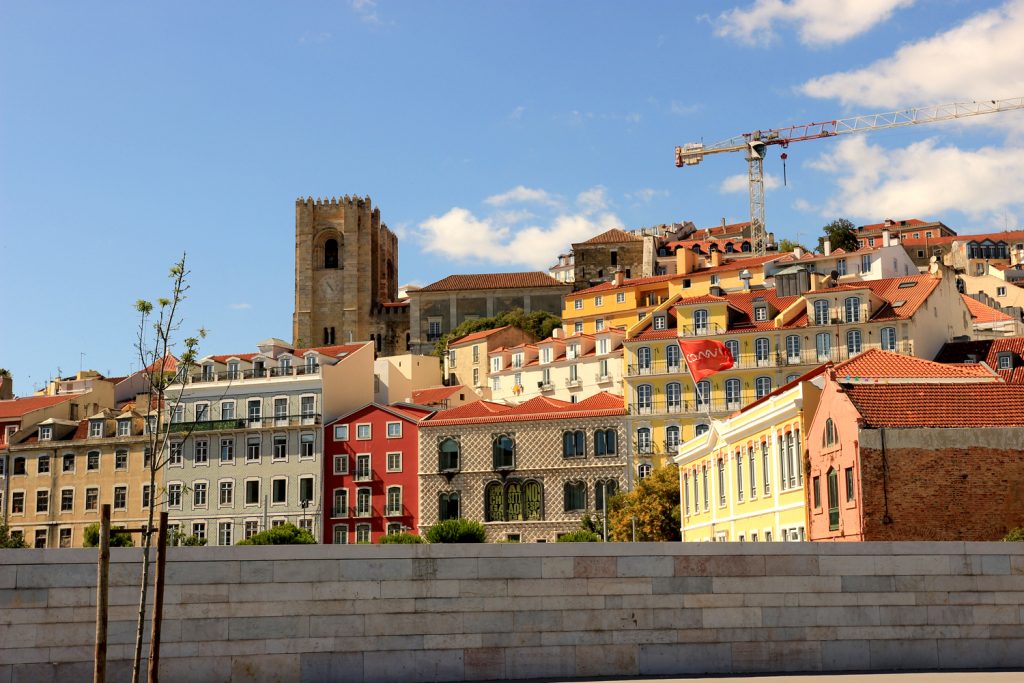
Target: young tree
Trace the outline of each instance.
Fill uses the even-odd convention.
[[[526,315],[520,307],[489,318],[482,318],[465,321],[450,332],[442,336],[435,344],[434,354],[443,360],[449,342],[475,332],[503,327],[508,325],[522,329],[534,335],[539,340],[549,337],[554,329],[561,326],[561,318],[545,311],[534,311]]]
[[[798,247],[808,251],[802,244],[788,239],[782,239],[778,245],[778,251],[782,253],[792,252]]]
[[[249,538],[238,541],[235,545],[280,545],[303,544],[315,544],[316,542],[311,533],[305,529],[300,529],[290,522],[255,534]]]
[[[649,476],[637,482],[632,491],[621,493],[609,499],[609,539],[616,541],[631,541],[635,519],[636,541],[680,541],[680,500],[679,469],[673,464],[668,464],[653,471]]]
[[[4,524],[0,524],[0,549],[26,548],[27,545],[22,535],[12,535],[8,526]]]
[[[170,417],[181,404],[183,391],[178,391],[169,398],[168,391],[175,383],[183,383],[196,363],[199,342],[207,333],[201,327],[196,335],[183,339],[181,350],[175,349],[182,322],[179,308],[187,297],[189,272],[186,266],[186,253],[183,257],[170,268],[171,291],[169,297],[158,299],[155,304],[146,300],[137,300],[136,307],[139,317],[135,348],[145,376],[148,394],[148,405],[141,410],[145,417],[150,457],[149,470],[149,489],[151,493],[146,528],[152,530],[157,506],[164,504],[164,491],[158,497],[156,487],[157,474],[167,464],[169,453],[167,446],[170,432]],[[138,683],[139,679],[151,558],[152,533],[143,533],[139,608],[132,671],[132,683]]]
[[[85,527],[83,531],[83,547],[95,547],[99,546],[100,527],[99,523],[95,523]],[[116,528],[112,528],[109,539],[109,547],[134,547],[134,543],[129,533],[122,532],[118,532]]]
[[[818,251],[823,254],[824,248],[824,241],[826,238],[830,240],[830,245],[833,250],[840,248],[846,251],[856,251],[859,247],[859,242],[856,232],[856,227],[850,220],[843,218],[839,218],[829,223],[823,227],[824,236],[818,238]]]

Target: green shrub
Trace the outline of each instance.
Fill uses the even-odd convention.
[[[594,532],[582,528],[575,531],[559,535],[556,540],[559,542],[601,542],[602,538],[600,535]]]
[[[407,532],[388,534],[381,537],[378,541],[379,544],[420,544],[425,543],[424,539],[419,535]]]
[[[249,538],[239,541],[236,545],[277,545],[300,544],[316,544],[315,540],[309,531],[301,529],[290,523],[286,523],[258,533]]]
[[[1006,535],[1002,540],[1006,542],[1020,542],[1024,541],[1024,527],[1018,527],[1009,531]]]
[[[485,543],[486,532],[482,524],[475,521],[460,518],[438,522],[427,530],[426,539],[429,543]]]
[[[195,535],[187,535],[179,529],[173,529],[168,536],[167,542],[169,546],[207,546],[207,538],[201,538]]]
[[[0,549],[25,548],[27,545],[22,535],[12,535],[8,526],[0,523]]]
[[[85,528],[83,534],[83,543],[84,547],[97,547],[99,544],[99,523],[94,523]],[[116,528],[111,528],[110,547],[133,547],[134,545],[130,534],[122,532],[119,533]]]

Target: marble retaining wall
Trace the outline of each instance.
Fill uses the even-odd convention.
[[[161,671],[164,680],[441,681],[719,673],[925,669],[1024,668],[1024,544],[955,543],[563,544],[432,546],[304,546],[171,549],[168,563]],[[0,550],[0,682],[86,680],[90,678],[95,608],[95,550]],[[112,549],[109,681],[127,680],[137,606],[138,549]]]

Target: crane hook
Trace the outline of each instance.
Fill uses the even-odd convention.
[[[784,186],[788,185],[787,184],[786,161],[788,157],[787,153],[783,152],[780,156],[783,163]]]

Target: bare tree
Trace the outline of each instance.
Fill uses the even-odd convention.
[[[168,389],[177,383],[184,384],[192,367],[196,365],[199,342],[207,333],[201,327],[195,335],[182,339],[180,351],[175,355],[176,338],[182,325],[179,309],[189,290],[185,253],[171,268],[169,275],[172,283],[170,297],[157,299],[155,304],[141,299],[136,302],[136,309],[140,315],[135,346],[147,382],[148,404],[140,412],[144,415],[149,457],[149,502],[146,529],[153,530],[155,513],[158,506],[164,504],[166,492],[162,491],[157,495],[156,487],[157,473],[167,465],[169,457],[168,440],[171,433],[171,418],[182,403],[182,390],[168,399]],[[141,659],[151,558],[152,533],[143,533],[141,578],[138,616],[132,673],[132,683],[138,683],[141,671]]]

